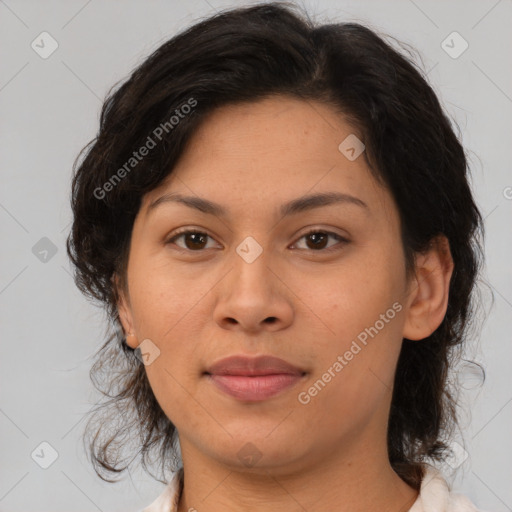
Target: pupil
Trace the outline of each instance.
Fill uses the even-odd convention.
[[[192,244],[201,244],[201,240],[200,239],[204,238],[201,234],[197,233],[190,233],[189,235],[192,240]],[[203,241],[204,243],[204,240]]]
[[[310,236],[313,240],[314,245],[317,247],[321,245],[325,238],[325,234],[312,233]]]

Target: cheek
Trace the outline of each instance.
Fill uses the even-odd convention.
[[[188,313],[204,294],[207,285],[201,277],[184,277],[178,266],[172,266],[162,257],[157,258],[149,256],[145,258],[141,255],[134,263],[129,285],[133,308],[138,327],[142,335],[162,341],[172,335],[173,330],[178,329]]]
[[[302,280],[301,286],[296,289],[298,294],[303,300],[317,328],[325,331],[324,346],[331,346],[334,340],[337,349],[342,349],[361,333],[363,338],[365,330],[377,324],[377,330],[389,332],[389,327],[395,320],[398,306],[393,309],[393,304],[400,299],[399,291],[403,285],[394,269],[397,265],[391,265],[374,257],[370,261],[362,254],[358,257],[338,265],[322,275],[308,280]],[[384,325],[380,315],[384,315]]]
[[[399,291],[403,285],[400,275],[400,258],[397,265],[388,264],[385,257],[368,259],[362,255],[353,265],[340,266],[325,278],[307,283],[307,304],[314,313],[315,323],[325,335],[313,337],[317,364],[308,386],[318,383],[312,392],[323,396],[314,402],[324,403],[323,407],[332,407],[349,412],[351,407],[372,409],[392,388],[394,373],[402,342],[403,308]]]

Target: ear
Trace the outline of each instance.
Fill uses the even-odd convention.
[[[439,327],[445,316],[448,304],[450,280],[452,275],[454,266],[448,239],[443,234],[432,240],[429,248],[426,252],[416,254],[416,273],[410,284],[407,302],[406,318],[403,331],[403,337],[412,340],[420,340],[429,336]]]
[[[117,302],[117,307],[120,319],[126,339],[127,345],[134,349],[138,347],[137,337],[134,329],[134,325],[129,298],[122,285],[118,274],[114,273],[111,279],[115,290],[115,295]]]

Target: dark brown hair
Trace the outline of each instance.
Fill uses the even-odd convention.
[[[292,4],[271,3],[225,11],[200,22],[161,45],[106,100],[102,108],[99,132],[75,160],[71,199],[74,221],[66,246],[75,268],[75,283],[84,294],[100,302],[107,312],[110,323],[107,338],[91,371],[92,381],[108,400],[98,406],[87,426],[89,455],[101,479],[124,471],[139,454],[145,470],[151,473],[151,453],[157,453],[163,472],[177,469],[180,461],[176,430],[155,399],[140,358],[126,345],[117,310],[118,291],[111,278],[118,275],[124,288],[131,232],[143,196],[169,175],[192,135],[210,112],[223,105],[256,101],[276,94],[305,100],[322,101],[351,122],[360,132],[366,148],[364,155],[374,177],[390,189],[400,214],[404,252],[409,272],[414,268],[414,253],[424,251],[435,237],[442,234],[448,238],[454,263],[446,315],[436,332],[420,343],[404,339],[397,366],[388,427],[388,450],[391,466],[409,484],[419,490],[425,459],[444,460],[448,447],[447,442],[457,421],[455,389],[449,389],[448,372],[463,344],[473,319],[475,283],[482,258],[480,237],[483,233],[482,218],[470,191],[466,154],[426,77],[410,58],[403,55],[374,31],[358,23],[315,24]],[[159,133],[159,141],[143,159],[131,161],[134,152]],[[129,446],[133,432],[139,434],[131,452]],[[128,450],[131,460],[122,457]]]

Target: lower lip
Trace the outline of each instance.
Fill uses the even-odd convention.
[[[214,375],[206,375],[220,390],[237,399],[248,401],[259,401],[267,399],[291,387],[301,380],[302,376],[294,374],[277,374],[256,376]]]

